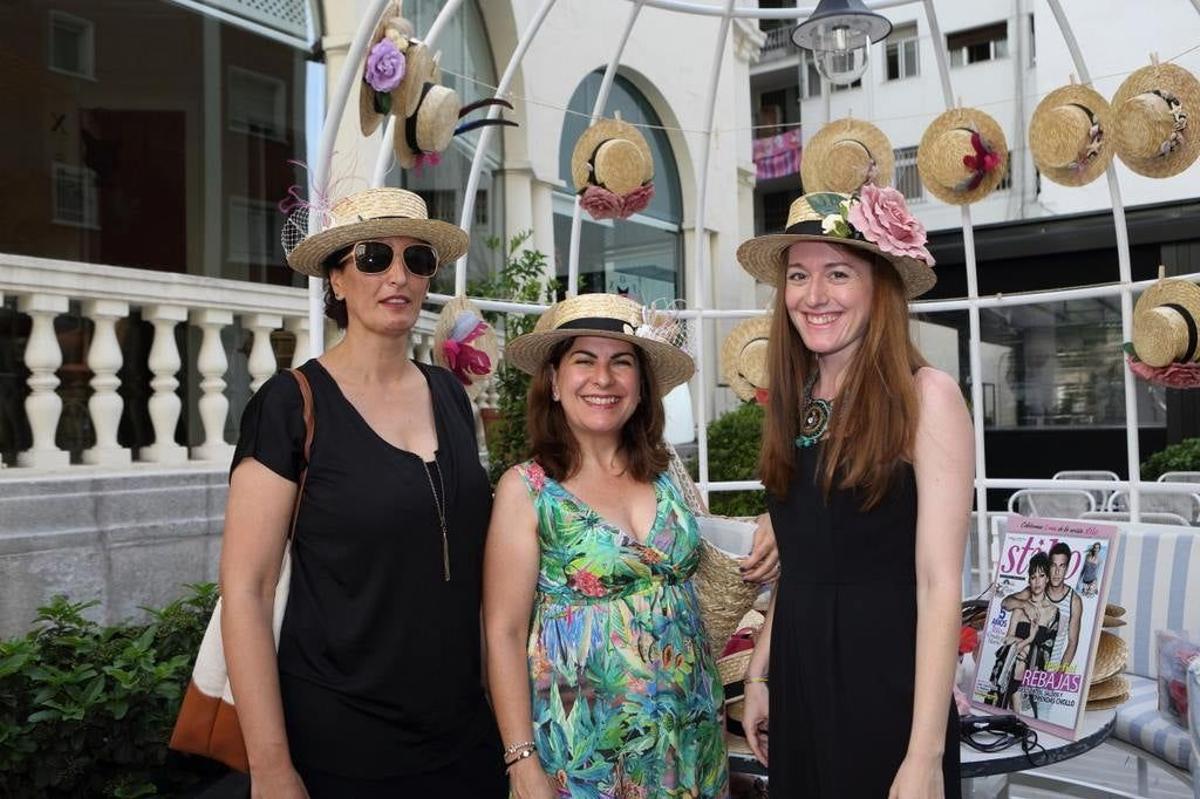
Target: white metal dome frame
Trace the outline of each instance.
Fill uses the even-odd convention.
[[[1135,378],[1128,368],[1123,369],[1128,480],[1088,481],[990,478],[986,476],[981,364],[980,309],[1119,295],[1123,341],[1130,341],[1133,295],[1154,281],[1132,282],[1127,225],[1115,163],[1109,162],[1107,174],[1117,246],[1119,282],[1094,286],[985,297],[979,297],[973,225],[969,204],[961,207],[967,289],[966,298],[913,302],[911,310],[924,313],[967,310],[969,323],[969,362],[975,446],[977,569],[982,580],[990,579],[987,489],[1035,488],[1128,490],[1131,521],[1140,521],[1140,493],[1176,490],[1169,484],[1141,482]],[[731,22],[734,18],[801,20],[813,13],[814,7],[764,9],[735,7],[736,0],[721,0],[720,5],[706,5],[685,0],[621,0],[630,6],[624,29],[608,64],[590,117],[593,122],[602,114],[626,45],[644,6],[720,19],[704,112],[704,127],[695,184],[695,216],[701,229],[706,215],[709,162],[718,80]],[[709,482],[706,419],[707,391],[703,328],[705,320],[750,317],[763,311],[704,308],[708,292],[709,257],[706,235],[696,235],[693,258],[698,299],[683,315],[696,319],[696,411],[699,459],[699,487],[703,492],[762,488],[759,481]],[[353,39],[325,118],[312,176],[313,196],[322,196],[327,186],[337,126],[358,77],[369,39],[389,0],[371,0]],[[876,0],[865,4],[874,11],[917,3],[923,4],[933,43],[946,108],[955,106],[947,55],[933,0]],[[557,0],[543,0],[520,36],[496,89],[496,96],[506,96],[523,59]],[[476,190],[494,127],[481,128],[465,191],[460,226],[466,228],[473,217]],[[1059,0],[1047,0],[1070,54],[1080,83],[1091,84],[1090,72]],[[310,345],[314,355],[323,351],[323,288],[321,279],[309,278]],[[567,295],[577,293],[581,207],[576,197],[569,248]],[[395,117],[389,117],[370,186],[382,185],[391,164]],[[464,1],[446,0],[423,40],[432,50],[442,30]],[[540,313],[548,306],[473,298],[483,309]],[[466,293],[465,256],[455,264],[455,294]],[[319,215],[310,215],[310,234],[318,231]],[[430,300],[443,303],[450,297],[430,293]],[[487,116],[494,119],[501,111],[493,105]],[[1180,277],[1200,282],[1200,272]],[[1200,14],[1200,0],[1189,1]]]

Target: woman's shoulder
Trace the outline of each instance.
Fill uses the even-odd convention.
[[[913,377],[921,401],[932,400],[943,400],[947,398],[954,398],[961,401],[963,397],[957,380],[946,372],[929,365],[918,368]]]
[[[251,401],[273,411],[284,411],[294,408],[299,408],[302,403],[302,395],[300,386],[296,375],[290,369],[277,372],[265,381],[252,397]],[[311,380],[312,365],[317,361],[311,360],[300,367],[299,371],[307,378]]]

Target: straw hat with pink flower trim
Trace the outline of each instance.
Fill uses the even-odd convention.
[[[785,230],[781,233],[759,236],[742,243],[736,254],[742,267],[759,280],[780,287],[786,264],[786,250],[799,241],[821,241],[842,245],[869,252],[890,263],[901,276],[909,300],[931,289],[937,280],[932,268],[934,260],[926,247],[927,235],[923,224],[908,211],[904,196],[897,189],[866,184],[854,195],[824,192],[803,195],[792,203]]]

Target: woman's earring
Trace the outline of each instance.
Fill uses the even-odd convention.
[[[553,401],[558,402],[560,401],[560,396],[557,387],[552,387],[552,397]]]

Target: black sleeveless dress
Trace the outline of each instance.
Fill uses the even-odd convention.
[[[833,488],[826,504],[817,475],[820,445],[797,449],[792,483],[785,499],[768,501],[783,568],[772,626],[770,657],[769,777],[771,796],[783,799],[885,799],[908,748],[913,707],[917,611],[915,582],[916,486],[912,465],[902,465],[882,503],[863,513],[858,492]],[[952,702],[948,714],[943,771],[947,799],[960,797],[958,717]]]

